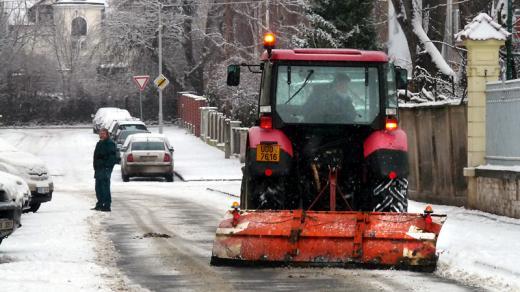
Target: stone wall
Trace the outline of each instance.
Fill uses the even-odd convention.
[[[487,212],[510,217],[520,218],[520,172],[513,171],[476,168],[477,186],[476,204],[478,209]]]

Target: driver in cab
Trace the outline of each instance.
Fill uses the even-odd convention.
[[[308,117],[310,123],[326,123],[330,124],[341,123],[347,123],[354,122],[357,115],[356,111],[353,105],[352,99],[348,92],[348,88],[351,80],[349,76],[345,74],[337,74],[332,83],[332,88],[329,87],[314,91],[307,103]]]

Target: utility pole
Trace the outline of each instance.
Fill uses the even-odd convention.
[[[159,3],[159,12],[158,43],[158,52],[159,56],[157,57],[159,58],[158,65],[159,73],[158,77],[162,75],[162,15],[161,17],[162,11],[162,3]],[[159,98],[159,108],[158,119],[159,133],[162,134],[163,132],[163,118],[162,89],[158,88]]]
[[[512,70],[512,34],[511,35],[506,41],[506,48],[507,52],[506,61],[506,79],[510,81],[513,77]],[[512,33],[512,16],[513,12],[512,5],[512,0],[508,0],[507,5],[507,32]]]

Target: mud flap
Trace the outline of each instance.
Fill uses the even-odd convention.
[[[330,212],[291,210],[268,211],[260,210],[250,211],[240,211],[240,218],[234,221],[231,212],[227,213],[217,230],[212,253],[211,265],[267,265],[324,266],[358,266],[372,268],[389,268],[434,271],[437,262],[436,243],[439,233],[446,218],[446,215],[399,213],[367,212]]]

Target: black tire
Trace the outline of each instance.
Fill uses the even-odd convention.
[[[129,182],[130,178],[131,177],[122,173],[121,175],[123,182]]]
[[[30,205],[30,207],[29,211],[35,213],[38,211],[41,205],[41,203],[34,203]]]
[[[172,174],[168,174],[170,175],[166,175],[165,178],[167,182],[173,182],[174,180],[174,175]]]
[[[252,209],[250,200],[251,196],[251,184],[249,175],[245,169],[247,168],[243,167],[242,168],[243,175],[241,183],[240,204],[240,208],[243,209]]]
[[[406,178],[397,178],[392,180],[388,178],[384,179],[385,180],[380,180],[378,184],[373,184],[372,190],[371,211],[384,212],[397,212],[402,213],[407,212],[408,208],[408,182]]]
[[[285,199],[286,195],[285,186],[283,178],[257,177],[253,177],[248,174],[248,171],[244,171],[241,188],[241,209],[279,210],[285,209]]]

